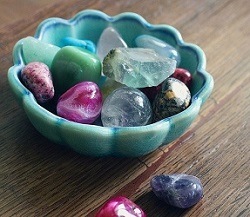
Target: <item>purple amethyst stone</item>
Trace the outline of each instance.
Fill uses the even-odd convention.
[[[203,196],[203,189],[201,181],[196,177],[191,175],[183,174],[177,174],[169,175],[161,174],[163,175],[158,175],[153,177],[151,180],[150,184],[153,191],[158,198],[164,201],[168,204],[176,207],[183,208],[188,208],[194,205],[200,201]]]

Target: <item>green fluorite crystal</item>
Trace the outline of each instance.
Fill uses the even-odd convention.
[[[136,48],[117,48],[110,51],[108,55],[104,58],[103,63],[103,71],[104,75],[128,86],[136,88],[141,88],[146,87],[157,86],[173,73],[176,67],[176,61],[172,59],[163,57],[158,54],[152,49]]]

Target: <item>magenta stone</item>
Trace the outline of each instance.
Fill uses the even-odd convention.
[[[175,72],[170,76],[173,77],[181,81],[182,81],[189,89],[192,81],[192,77],[191,73],[187,70],[182,68],[176,68]]]
[[[146,215],[140,207],[133,202],[127,198],[122,196],[118,196],[110,199],[104,204],[95,216],[96,217],[146,217]]]
[[[31,62],[22,69],[21,74],[21,78],[25,86],[32,92],[36,99],[39,103],[44,103],[48,101],[54,97],[54,88],[50,71],[48,67],[48,66],[43,63],[39,62]]]
[[[84,123],[89,124],[94,122],[100,114],[102,106],[102,96],[98,86],[93,82],[86,81],[79,83],[74,86],[67,91],[59,98],[57,106],[57,114],[62,117],[68,120],[80,123]]]

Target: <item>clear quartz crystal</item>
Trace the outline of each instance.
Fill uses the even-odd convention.
[[[108,127],[125,127],[142,126],[147,124],[151,120],[152,112],[151,106],[149,101],[147,97],[139,90],[134,88],[127,87],[123,87],[115,90],[108,96],[104,102],[101,113],[101,117],[103,126]]]
[[[99,39],[97,46],[97,54],[100,59],[103,60],[105,56],[109,53],[110,50],[119,47],[127,47],[127,45],[118,32],[112,27],[109,27],[104,30]]]
[[[139,48],[117,48],[110,51],[103,61],[103,72],[106,76],[126,85],[130,87],[139,88],[155,86],[159,85],[163,81],[172,74],[174,73],[176,66],[176,61],[172,59],[163,57],[151,49]]]

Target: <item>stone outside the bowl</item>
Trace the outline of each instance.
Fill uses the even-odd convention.
[[[99,157],[100,156],[136,157],[145,155],[153,151],[162,145],[168,144],[183,134],[197,116],[202,106],[210,95],[213,88],[213,77],[205,71],[206,63],[206,59],[204,53],[198,46],[187,43],[183,41],[179,32],[171,26],[165,26],[151,25],[140,16],[133,13],[126,13],[111,17],[99,11],[93,10],[86,10],[78,13],[73,19],[67,20],[54,18],[43,21],[38,27],[36,32],[35,37],[45,43],[49,43],[59,47],[62,47],[61,39],[69,36],[74,32],[74,37],[81,39],[83,38],[92,41],[96,44],[103,30],[109,26],[113,26],[120,34],[129,47],[132,47],[135,39],[140,33],[149,34],[162,40],[170,40],[172,45],[178,48],[181,58],[180,67],[189,70],[193,77],[193,81],[191,89],[192,97],[192,101],[189,107],[182,112],[174,116],[146,126],[138,127],[113,128],[91,125],[75,123],[61,118],[38,105],[33,95],[24,87],[19,78],[20,72],[24,65],[22,53],[22,43],[18,42],[15,46],[13,52],[14,65],[9,69],[8,76],[10,87],[18,102],[23,108],[27,116],[36,129],[44,136],[56,143],[68,146],[77,152],[81,154]]]

